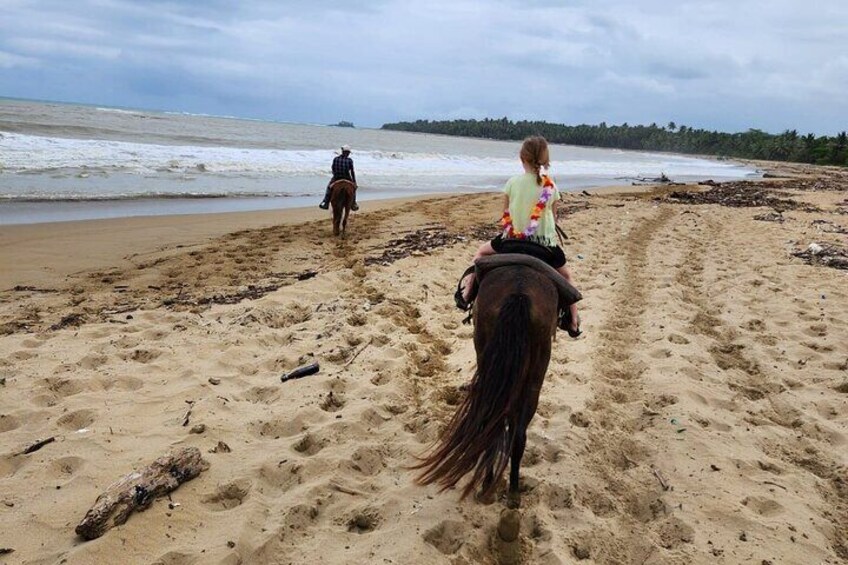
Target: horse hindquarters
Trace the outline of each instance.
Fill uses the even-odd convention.
[[[418,481],[423,484],[438,483],[445,489],[452,487],[469,472],[473,472],[471,479],[462,491],[463,498],[479,487],[481,499],[491,498],[510,458],[519,426],[509,424],[514,407],[521,411],[526,402],[525,393],[536,386],[525,387],[531,345],[528,328],[530,321],[530,299],[526,294],[512,293],[504,299],[491,302],[492,323],[486,325],[490,332],[475,328],[475,343],[478,353],[478,367],[469,391],[450,422],[435,451],[418,466],[424,470]]]

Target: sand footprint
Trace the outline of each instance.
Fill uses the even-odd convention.
[[[444,520],[424,533],[422,537],[425,542],[434,547],[443,554],[450,555],[457,553],[468,538],[470,533],[470,529],[468,523],[452,520]]]
[[[297,452],[309,456],[316,454],[328,444],[328,440],[318,437],[311,433],[308,433],[291,447]]]
[[[83,409],[65,414],[57,420],[57,424],[64,429],[73,431],[82,429],[88,427],[96,421],[97,411],[87,409]]]
[[[379,511],[372,507],[365,507],[351,513],[345,521],[349,532],[361,534],[366,534],[375,530],[381,525],[383,518]]]
[[[214,511],[222,511],[231,509],[239,506],[244,502],[253,484],[247,479],[240,479],[220,486],[213,492],[203,498],[201,501]]]

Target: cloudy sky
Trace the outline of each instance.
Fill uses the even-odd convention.
[[[342,3],[319,0],[39,0],[0,0],[0,96],[30,98],[318,123],[350,120],[363,127],[416,118],[495,117],[538,119],[568,123],[675,123],[728,131],[755,127],[775,132],[790,129],[832,134],[848,127],[848,0],[571,0],[559,2],[543,0],[351,0]]]

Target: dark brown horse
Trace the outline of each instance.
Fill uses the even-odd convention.
[[[356,187],[350,180],[341,179],[334,182],[331,186],[331,191],[330,202],[332,207],[333,225],[333,235],[338,236],[345,231],[352,204],[353,205]]]
[[[481,282],[474,309],[475,332],[474,341],[477,357],[477,368],[466,395],[433,452],[415,467],[424,470],[418,480],[421,484],[439,483],[443,490],[454,486],[468,473],[473,473],[462,493],[463,498],[479,487],[479,497],[483,500],[491,500],[507,465],[510,461],[508,504],[514,508],[520,506],[519,469],[525,448],[527,428],[536,411],[540,392],[550,359],[552,337],[556,329],[558,296],[557,288],[548,277],[530,268],[516,265],[498,268],[487,273]]]

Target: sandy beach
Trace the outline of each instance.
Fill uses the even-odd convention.
[[[408,467],[438,436],[473,372],[472,330],[452,304],[455,281],[481,241],[495,233],[501,199],[494,193],[364,203],[343,241],[331,237],[329,214],[317,210],[148,218],[0,227],[0,549],[0,563],[250,564],[255,563],[495,564],[503,559],[495,530],[504,503],[483,504],[416,483]],[[720,563],[795,564],[848,563],[848,271],[823,264],[828,253],[848,245],[848,173],[834,169],[757,163],[782,179],[711,186],[661,187],[634,193],[614,191],[566,195],[565,250],[584,300],[580,305],[585,335],[573,341],[560,331],[522,467],[521,552],[523,563]],[[197,446],[210,468],[96,540],[83,542],[73,531],[101,492],[121,477],[176,448]],[[280,375],[313,361],[322,367],[316,375],[281,383]],[[27,455],[24,448],[52,436],[56,440]],[[814,242],[825,251],[799,257]]]

